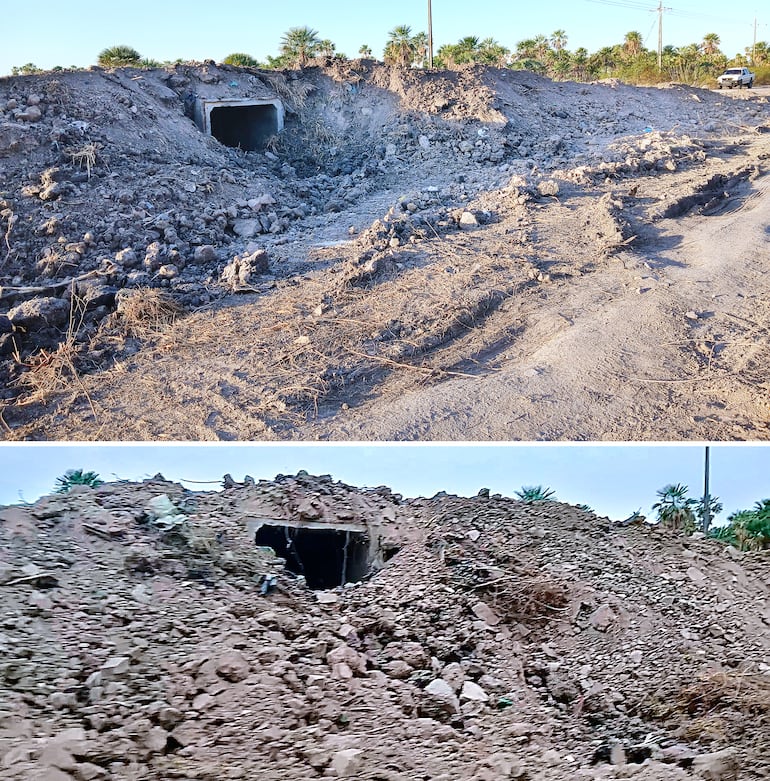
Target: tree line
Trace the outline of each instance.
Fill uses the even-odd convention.
[[[728,66],[752,66],[756,74],[755,83],[770,83],[770,43],[761,41],[730,58],[722,52],[720,35],[712,32],[705,34],[702,40],[682,47],[669,46],[663,47],[660,69],[658,65],[658,52],[645,48],[643,36],[637,30],[626,33],[622,42],[589,53],[584,47],[569,50],[567,33],[559,28],[549,36],[539,35],[519,41],[512,50],[493,38],[464,37],[455,43],[441,45],[434,54],[434,68],[452,69],[471,64],[478,64],[532,71],[556,80],[591,81],[613,77],[634,84],[649,84],[669,81],[708,85]],[[303,26],[290,28],[282,37],[277,57],[269,55],[262,62],[248,53],[233,52],[222,61],[230,65],[268,69],[303,68],[312,62],[349,59],[330,39],[321,38],[316,30]],[[423,32],[413,32],[409,25],[398,25],[390,31],[382,55],[384,63],[405,67],[425,68],[428,64],[428,35]],[[170,64],[146,58],[130,46],[114,46],[101,51],[96,64],[105,67],[159,67]],[[41,72],[34,64],[30,63],[12,69],[13,75]],[[372,48],[363,43],[358,52],[360,58],[372,58]]]

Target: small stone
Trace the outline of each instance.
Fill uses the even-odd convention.
[[[460,664],[456,662],[454,662],[445,666],[441,672],[441,678],[447,682],[452,688],[454,692],[459,692],[465,682],[465,672]]]
[[[478,602],[472,606],[471,610],[476,616],[490,626],[497,626],[501,621],[500,617],[484,602]]]
[[[692,760],[692,768],[694,772],[706,781],[734,781],[738,778],[739,764],[733,748],[728,748],[723,750],[697,756]]]
[[[460,711],[459,701],[457,696],[451,686],[444,679],[434,679],[428,684],[424,690],[425,704],[427,711],[426,715],[436,715],[437,713],[443,715],[453,715]]]
[[[171,279],[175,278],[179,276],[179,271],[178,267],[174,264],[163,264],[158,270],[157,275],[162,279]]]
[[[130,658],[127,656],[122,656],[120,657],[112,657],[103,663],[99,671],[103,678],[108,677],[121,675],[128,671],[130,662]]]
[[[140,261],[135,251],[131,248],[125,248],[119,251],[115,255],[115,262],[126,268],[135,268],[140,265]]]
[[[459,222],[461,229],[470,229],[478,226],[479,223],[476,217],[472,212],[468,211],[463,211],[460,217]]]
[[[363,750],[351,748],[339,751],[334,754],[331,761],[331,767],[337,776],[343,778],[349,778],[357,776],[360,772],[363,765]]]
[[[691,320],[695,321],[699,319],[698,315],[695,311],[691,310],[685,313],[685,318]]]
[[[211,245],[203,245],[197,247],[194,251],[193,259],[195,263],[210,263],[218,261],[218,256],[215,247]]]
[[[156,753],[160,753],[166,748],[169,734],[166,730],[156,725],[149,730],[143,742],[145,747],[150,751]]]
[[[431,144],[427,136],[423,135],[420,135],[418,141],[420,147],[426,150],[430,148]]]
[[[476,683],[472,681],[465,681],[460,692],[460,699],[476,702],[487,702],[489,698],[482,688]]]
[[[610,606],[605,603],[598,608],[590,615],[588,620],[592,627],[598,631],[604,632],[616,621],[616,615]]]
[[[207,709],[215,702],[215,698],[210,694],[206,692],[197,695],[192,702],[192,708],[199,711]]]
[[[9,311],[7,315],[14,326],[23,328],[27,330],[38,330],[47,326],[56,327],[64,325],[68,321],[70,314],[70,306],[68,302],[61,299],[50,297],[40,297],[23,302]]]
[[[626,751],[621,743],[615,742],[610,749],[610,764],[617,766],[626,765]]]
[[[546,180],[538,183],[537,185],[537,189],[540,195],[546,197],[550,196],[553,197],[558,196],[559,192],[559,183],[553,180]]]
[[[17,119],[27,122],[38,122],[42,117],[42,110],[36,105],[31,105],[17,115]]]

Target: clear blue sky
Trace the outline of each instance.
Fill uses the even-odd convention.
[[[93,0],[0,0],[0,74],[9,74],[11,66],[32,62],[40,67],[93,65],[101,49],[118,44],[133,45],[143,56],[159,60],[220,60],[230,53],[240,50],[260,59],[277,52],[281,35],[292,26],[308,25],[336,43],[338,50],[352,57],[365,42],[380,56],[389,30],[400,24],[409,24],[415,32],[427,29],[427,0],[384,0],[380,2],[297,0],[219,0],[210,3],[199,0],[132,0],[128,3]],[[433,0],[434,44],[452,43],[464,36],[493,37],[511,49],[521,40],[539,34],[550,35],[556,28],[566,30],[570,50],[583,46],[591,51],[620,42],[627,31],[640,31],[648,48],[657,48],[657,0],[552,0],[548,2],[500,2],[496,0]],[[758,40],[770,38],[770,13],[766,2],[726,4],[723,0],[665,0],[664,43],[679,46],[700,41],[705,33],[716,32],[721,36],[723,49],[730,57],[752,43],[754,15],[759,16]]]
[[[138,445],[13,444],[0,446],[0,504],[16,503],[22,497],[29,502],[52,490],[56,479],[70,467],[96,471],[105,479],[141,479],[160,472],[169,479],[207,481],[211,484],[186,483],[195,490],[216,490],[225,472],[240,480],[246,474],[271,480],[277,473],[293,474],[302,469],[314,474],[332,474],[334,478],[358,486],[387,485],[406,496],[431,496],[441,490],[460,495],[475,495],[482,486],[511,497],[522,485],[549,485],[564,502],[589,504],[596,512],[619,520],[640,507],[648,514],[657,489],[670,482],[687,483],[694,497],[702,493],[704,447],[695,445],[433,445],[429,444],[333,445],[258,444]],[[716,445],[711,448],[712,494],[719,496],[725,505],[724,517],[733,510],[750,507],[757,500],[770,497],[770,445]]]

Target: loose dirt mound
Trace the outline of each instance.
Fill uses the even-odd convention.
[[[769,418],[762,381],[729,354],[731,345],[746,342],[745,321],[763,343],[768,324],[746,291],[763,298],[765,281],[753,257],[766,241],[764,161],[770,153],[766,97],[739,99],[675,85],[664,89],[552,82],[529,73],[477,68],[445,73],[406,72],[364,61],[287,73],[266,73],[206,65],[163,71],[88,72],[0,80],[1,231],[4,235],[0,326],[5,432],[9,438],[203,439],[276,438],[463,439],[765,437]],[[196,99],[281,98],[287,110],[286,129],[253,153],[226,147],[200,131],[190,118]],[[723,229],[720,264],[694,253],[690,244],[705,232],[707,220]],[[586,414],[603,394],[614,399],[603,422]],[[711,268],[706,301],[698,293],[706,260]],[[574,344],[552,355],[563,330]],[[168,309],[157,314],[158,290],[167,294]],[[711,345],[705,367],[697,344]],[[642,343],[638,335],[655,333],[655,344]]]
[[[418,778],[490,781],[505,779],[764,779],[770,771],[764,745],[770,711],[770,622],[767,553],[747,553],[647,526],[622,527],[575,507],[554,503],[529,505],[497,496],[405,500],[385,488],[361,490],[302,474],[242,485],[227,479],[222,493],[192,493],[158,477],[140,484],[109,484],[0,510],[0,586],[5,607],[0,635],[0,761],[6,779],[238,779],[260,774],[275,780],[339,777],[394,781]],[[255,516],[333,524],[354,521],[378,529],[394,556],[361,582],[329,591],[311,592],[270,553],[247,538],[246,522]]]

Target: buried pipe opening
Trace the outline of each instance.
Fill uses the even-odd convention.
[[[194,108],[195,120],[201,130],[216,138],[223,145],[245,151],[256,151],[264,148],[268,139],[282,131],[284,126],[284,109],[280,100],[258,100],[239,99],[235,100],[200,100]]]
[[[361,581],[370,571],[370,540],[365,532],[328,528],[321,529],[266,524],[255,530],[255,545],[272,548],[278,556],[286,560],[286,566],[288,570],[304,577],[309,588],[315,590],[322,590],[335,588],[347,582]]]

